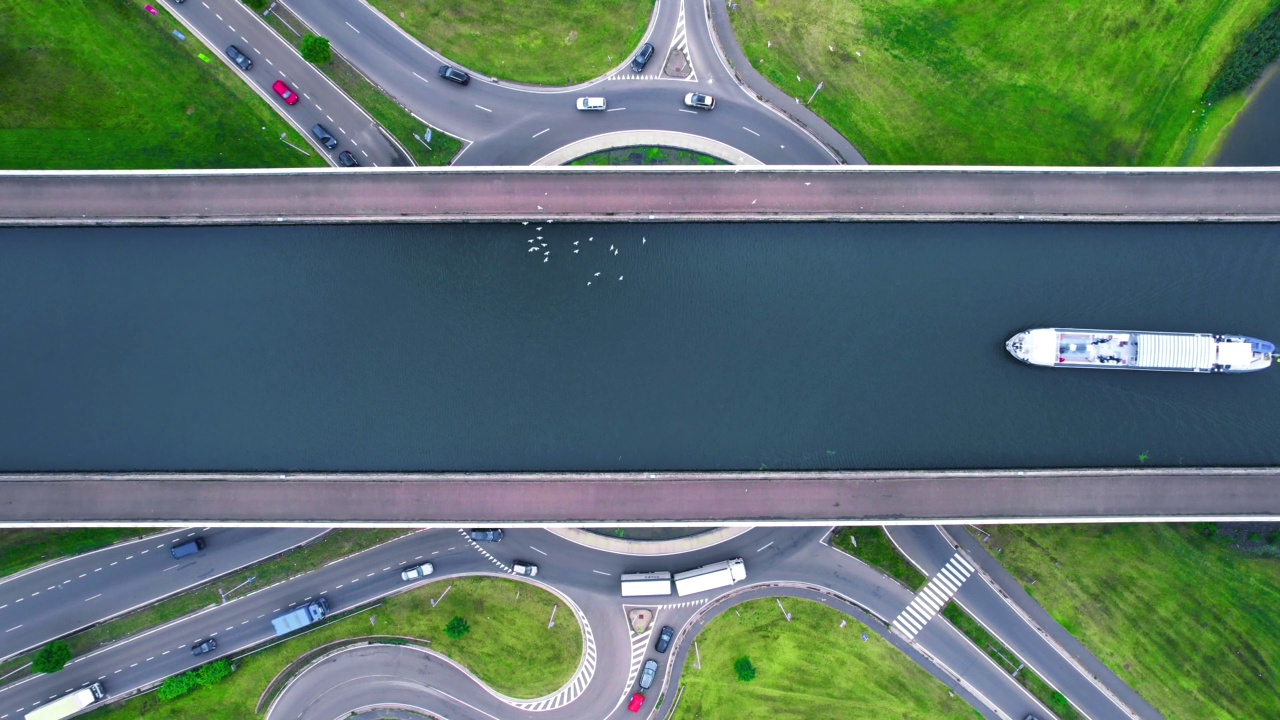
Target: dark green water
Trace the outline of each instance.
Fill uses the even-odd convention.
[[[1280,370],[1231,376],[1036,369],[1008,358],[1002,342],[1016,330],[1040,325],[1232,332],[1280,340],[1280,228],[1268,225],[794,224],[510,225],[0,230],[0,470],[531,470],[1037,467],[1136,465],[1239,465],[1280,464]]]

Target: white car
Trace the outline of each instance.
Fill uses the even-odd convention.
[[[401,577],[403,581],[413,581],[431,575],[434,570],[432,563],[428,562],[417,566],[413,566],[405,569],[401,572]]]
[[[582,97],[577,100],[577,109],[587,111],[602,111],[606,110],[606,100],[602,97]]]
[[[713,97],[698,93],[689,93],[685,95],[684,104],[690,107],[709,110],[713,109],[715,105],[715,101]]]
[[[536,565],[531,564],[520,561],[514,562],[512,567],[515,574],[532,577],[537,575],[538,569]]]

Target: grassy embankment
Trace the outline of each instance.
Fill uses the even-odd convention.
[[[473,0],[462,3],[445,0],[371,0],[371,4],[424,44],[472,71],[505,80],[553,86],[570,85],[592,79],[615,67],[635,51],[647,26],[654,4],[653,0],[575,0],[571,2],[523,2],[519,0]],[[664,54],[653,59],[660,65],[666,59]],[[574,98],[565,98],[566,107],[570,107]]]
[[[280,141],[281,132],[297,146],[306,143],[275,111],[193,36],[181,41],[170,33],[181,26],[161,7],[157,17],[147,13],[141,0],[71,0],[67,2],[7,2],[0,9],[0,136],[0,167],[7,169],[159,169],[323,166],[318,156],[304,156]],[[205,63],[196,56],[202,52],[213,61]]]
[[[691,151],[662,147],[632,147],[612,149],[590,154],[569,162],[570,166],[657,165],[727,165],[727,162],[711,156]],[[632,163],[631,153],[638,153],[642,156],[639,163]]]
[[[413,136],[425,137],[426,124],[413,117],[409,111],[371,82],[335,52],[331,62],[318,68],[372,117],[380,125],[398,140],[420,166],[448,166],[462,148],[462,141],[434,128],[429,148]],[[297,47],[301,45],[302,33],[309,32],[305,25],[285,7],[278,6],[264,19],[283,39]]]
[[[714,619],[698,637],[703,669],[694,669],[691,655],[682,677],[685,690],[674,717],[678,720],[706,720],[748,718],[794,719],[839,718],[850,720],[974,718],[982,716],[881,637],[836,610],[814,602],[792,599],[782,601],[793,620],[788,624],[773,599],[751,600]],[[739,682],[734,671],[734,660],[747,655],[758,672],[753,682]]]
[[[0,578],[48,561],[89,552],[125,540],[162,532],[159,528],[113,528],[40,529],[22,530],[10,529],[0,530]]]
[[[320,568],[332,561],[361,551],[405,534],[410,531],[397,529],[376,530],[362,529],[341,529],[332,531],[316,542],[288,553],[280,557],[239,571],[223,578],[68,637],[64,640],[71,646],[73,655],[78,656],[110,643],[165,623],[221,601],[220,589],[228,591],[240,585],[240,590],[228,599],[251,592],[255,589]],[[4,676],[31,661],[33,653],[15,658],[0,665],[0,676]],[[10,682],[22,677],[24,673],[8,678]],[[251,584],[247,582],[250,577],[256,578]]]
[[[153,693],[84,715],[87,720],[186,720],[197,717],[224,720],[256,720],[255,704],[268,683],[291,662],[309,650],[342,638],[376,635],[407,636],[430,641],[431,648],[458,661],[496,690],[518,697],[538,697],[560,687],[572,677],[581,656],[581,632],[572,612],[557,612],[555,628],[547,629],[547,621],[558,598],[534,586],[500,578],[459,578],[440,581],[388,599],[372,610],[324,626],[282,644],[237,660],[238,670],[221,684],[201,689],[172,702],[162,702]],[[472,632],[459,640],[452,640],[443,633],[446,623],[457,615],[469,621]],[[432,608],[430,600],[440,596],[449,584],[453,586],[442,602]]]
[[[1212,536],[1215,526],[1132,525],[989,526],[991,548],[1003,548],[997,556],[1051,615],[1169,720],[1220,720],[1280,716],[1280,614],[1280,560],[1246,556]]]
[[[1025,668],[1017,671],[1022,662],[1015,653],[1000,642],[952,601],[943,608],[943,616],[971,640],[997,664],[1010,673],[1018,671],[1017,681],[1055,712],[1059,720],[1077,720],[1080,716],[1063,695],[1055,690],[1033,671]],[[929,579],[906,559],[892,543],[882,527],[851,527],[840,530],[832,540],[836,547],[885,572],[914,591],[919,591]]]
[[[1201,98],[1235,45],[1275,4],[1275,0],[1186,0],[1182,3],[1093,1],[1032,3],[1007,0],[868,0],[852,3],[835,0],[736,0],[741,8],[730,13],[736,35],[757,71],[789,94],[805,101],[821,81],[825,84],[810,107],[853,143],[874,164],[1170,165],[1203,163],[1218,147],[1220,136],[1244,103],[1239,96],[1205,107]]]

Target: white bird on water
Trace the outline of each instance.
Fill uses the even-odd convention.
[[[544,263],[549,261],[549,257],[544,257]]]
[[[546,243],[540,243],[541,247],[546,247],[549,245]]]
[[[578,243],[581,241],[574,241],[573,244],[574,245],[576,246],[580,244]]]
[[[588,281],[587,284],[589,286],[591,286],[592,282],[590,281]]]
[[[621,276],[619,276],[619,281],[622,281],[624,276],[619,275]]]
[[[610,249],[611,251],[615,249],[615,248],[613,244],[611,244]]]
[[[543,239],[543,236],[537,236],[538,241]],[[539,229],[540,231],[540,228]]]
[[[523,221],[522,224],[523,225],[527,226],[528,225],[528,221]]]
[[[597,277],[601,275],[601,272],[597,272],[593,275]]]
[[[642,245],[646,243],[648,239],[642,236]]]
[[[590,242],[592,242],[594,238],[593,237],[589,237],[588,240]]]
[[[542,227],[537,227],[536,229],[537,231],[541,231],[542,229]]]
[[[579,249],[574,249],[573,252],[576,253],[574,254],[579,253]]]
[[[549,256],[551,253],[552,252],[548,250],[543,254]]]
[[[618,251],[616,250],[614,250],[614,255],[616,256],[618,255]]]

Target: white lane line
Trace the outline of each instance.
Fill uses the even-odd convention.
[[[348,22],[344,22],[352,29],[354,30],[359,34],[363,34],[360,31]]]
[[[179,565],[175,565],[169,567],[162,571],[162,572],[166,572],[173,569],[180,567]]]
[[[137,663],[135,662],[129,666],[130,668],[137,667],[139,663]]]
[[[765,545],[761,547],[757,550],[757,553],[760,552],[774,544],[774,541],[771,541]]]
[[[223,20],[219,14],[215,13],[215,16],[221,21]]]
[[[5,631],[7,633],[11,632],[20,628],[24,625],[20,624],[18,625],[13,627]]]
[[[699,114],[695,111],[689,110],[681,108],[680,110],[681,112],[685,112],[691,114]]]
[[[389,571],[390,569],[390,567],[384,567],[383,571]]]
[[[41,591],[36,591],[31,594],[32,597],[39,595]]]
[[[411,73],[416,77],[424,82],[429,82],[428,78],[424,78],[416,73],[416,72]]]
[[[547,553],[533,546],[529,546],[530,548],[539,553],[544,555],[546,557]]]
[[[591,572],[607,576],[611,574],[597,570],[594,570]]]
[[[486,112],[488,112],[492,113],[492,110],[491,110],[477,104],[474,106]]]
[[[753,130],[745,126],[742,126],[742,129],[747,130],[745,131],[749,132],[758,137],[760,136],[760,134]]]
[[[94,572],[98,572],[102,570],[104,568],[100,567],[97,567],[99,568],[95,568]]]
[[[85,574],[81,574],[77,577],[82,578],[86,577],[87,573]]]
[[[531,136],[533,138],[535,138],[549,131],[550,129],[551,128],[547,128]]]
[[[102,596],[102,593],[100,593],[96,595],[86,599],[85,602],[87,602]]]
[[[620,107],[622,108],[610,108],[606,110],[606,112],[610,112],[621,111],[627,109],[624,107]]]
[[[168,654],[173,651],[169,650],[166,650],[161,653],[162,656]]]
[[[110,563],[110,566],[114,566],[118,564],[118,560],[117,562],[114,562]]]
[[[423,558],[423,556],[417,556],[413,559],[418,560]],[[453,550],[453,548],[450,548],[450,550]],[[438,552],[437,550],[436,552]],[[435,554],[434,552],[433,554]]]
[[[150,661],[154,659],[155,657],[156,656],[151,656],[146,659],[146,661]]]
[[[3,605],[0,605],[0,609],[4,609],[4,608],[8,607],[8,603],[7,603]]]
[[[130,560],[134,558],[134,556],[132,555],[126,557],[126,560]]]

